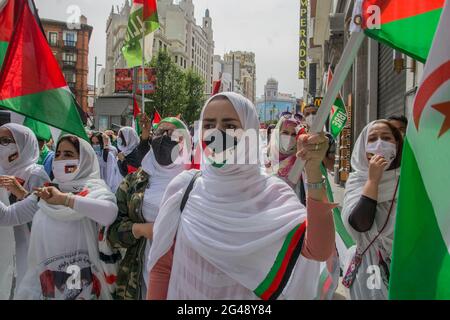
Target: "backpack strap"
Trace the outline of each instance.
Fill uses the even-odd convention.
[[[201,171],[197,171],[192,178],[186,190],[181,202],[180,206],[180,210],[182,213],[184,209],[188,200],[190,194],[194,186],[195,182],[201,175]]]

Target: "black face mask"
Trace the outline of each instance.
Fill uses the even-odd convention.
[[[172,141],[170,137],[166,135],[163,136],[155,137],[152,140],[151,144],[156,160],[159,164],[163,166],[167,166],[173,163],[172,156],[173,149],[178,146],[178,142]]]
[[[214,132],[205,138],[204,142],[214,153],[219,154],[228,149],[236,147],[238,143],[237,138],[229,135],[224,131],[220,130],[214,130]]]

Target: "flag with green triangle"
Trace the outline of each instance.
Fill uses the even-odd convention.
[[[157,8],[157,0],[133,0],[133,4],[131,10],[128,22],[128,26],[124,45],[122,49],[123,54],[128,66],[130,68],[142,65],[142,58],[144,55],[144,59],[147,63],[151,59],[152,55],[153,41],[153,32],[159,28],[159,22]]]
[[[362,26],[366,35],[395,49],[402,52],[415,59],[422,62],[426,61],[441,14],[445,0],[363,0],[361,9],[362,13]]]
[[[415,98],[411,120],[407,130],[405,145],[404,145],[393,248],[389,294],[390,299],[450,299],[450,201],[449,192],[450,172],[448,164],[450,157],[450,44],[449,40],[450,22],[450,1],[447,0],[437,32],[424,70],[423,77]]]
[[[0,106],[80,137],[88,139],[77,107],[75,98],[67,85],[66,81],[41,29],[34,7],[32,8],[27,0],[15,0],[18,14],[14,27],[0,74]]]
[[[17,8],[15,0],[6,0],[3,5],[0,9],[0,70],[3,63],[5,57],[9,42],[10,42],[13,31],[15,19],[14,20],[15,14],[15,8]]]

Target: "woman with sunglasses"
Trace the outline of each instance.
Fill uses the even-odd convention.
[[[334,246],[334,226],[331,212],[332,204],[322,202],[326,195],[319,166],[326,149],[326,139],[322,134],[300,136],[298,156],[307,161],[306,169],[310,188],[307,210],[299,201],[292,189],[283,181],[261,171],[259,158],[259,124],[256,108],[248,99],[238,94],[229,92],[216,95],[207,101],[202,111],[199,139],[202,143],[204,160],[199,171],[187,171],[179,175],[169,184],[161,202],[159,213],[154,226],[153,241],[149,259],[150,281],[148,299],[225,299],[245,300],[268,299],[313,299],[316,293],[319,274],[319,261],[327,260]],[[308,224],[306,233],[306,218]]]
[[[145,298],[148,285],[148,276],[147,261],[148,253],[152,244],[153,234],[153,224],[159,212],[160,202],[168,184],[180,173],[190,165],[191,145],[191,138],[187,127],[180,119],[170,117],[162,120],[159,124],[154,133],[151,144],[151,149],[142,161],[142,167],[136,172],[127,176],[121,184],[116,194],[119,208],[119,214],[116,220],[110,228],[108,234],[108,241],[118,249],[126,249],[126,255],[120,263],[117,280],[117,290],[114,298],[124,300],[133,300]]]
[[[19,124],[9,123],[0,127],[0,167],[4,175],[0,175],[0,188],[4,188],[7,190],[9,199],[7,204],[11,205],[21,200],[30,192],[35,188],[40,187],[50,180],[43,166],[37,164],[39,157],[39,148],[37,139],[32,130]],[[16,290],[24,275],[27,265],[27,254],[29,245],[30,231],[30,224],[36,211],[32,211],[29,215],[25,215],[22,219],[16,219],[15,213],[12,215],[0,214],[0,225],[5,226],[14,226],[14,231],[16,258]]]

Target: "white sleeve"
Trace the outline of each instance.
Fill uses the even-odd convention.
[[[75,196],[74,203],[74,210],[83,215],[89,218],[103,226],[108,226],[112,224],[116,219],[118,213],[118,209],[117,205],[113,202],[106,200],[102,200]]]
[[[28,223],[32,221],[35,214],[39,209],[37,204],[38,200],[35,195],[31,195],[21,201],[19,201],[12,205],[7,206],[0,202],[0,226],[19,226]]]

